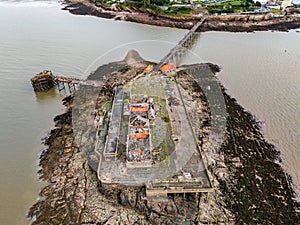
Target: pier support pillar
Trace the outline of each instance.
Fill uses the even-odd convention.
[[[65,90],[65,84],[63,82],[59,82],[58,80],[58,91],[61,92],[63,90]]]

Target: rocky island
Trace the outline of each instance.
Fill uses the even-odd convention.
[[[299,27],[299,18],[296,14],[282,17],[274,17],[269,14],[257,15],[238,15],[190,17],[176,17],[159,14],[152,10],[132,7],[112,7],[86,0],[72,0],[65,2],[65,9],[76,14],[90,15],[155,25],[191,29],[178,44],[158,63],[146,61],[134,50],[129,51],[124,60],[102,65],[85,80],[54,76],[51,71],[44,71],[31,79],[34,91],[44,91],[57,86],[59,91],[64,90],[69,94],[63,101],[67,112],[54,118],[55,127],[43,141],[47,147],[40,155],[40,178],[48,183],[40,192],[40,197],[27,213],[33,224],[186,224],[300,224],[300,205],[297,201],[291,178],[281,167],[280,152],[263,137],[259,121],[226,93],[226,89],[220,84],[216,75],[221,67],[210,63],[176,66],[179,59],[193,42],[197,31],[216,30],[238,31],[273,30],[285,30]]]
[[[89,76],[89,80],[96,81],[102,80],[102,87],[82,86],[62,101],[66,108],[65,113],[54,118],[55,127],[43,141],[47,147],[40,155],[40,178],[48,183],[40,192],[40,198],[27,214],[33,224],[221,224],[298,224],[300,220],[299,205],[296,201],[290,177],[281,167],[279,153],[274,146],[266,141],[261,132],[260,125],[250,113],[246,111],[231,97],[227,94],[225,89],[221,86],[222,99],[217,98],[213,105],[207,94],[210,90],[216,90],[214,86],[219,84],[215,75],[218,71],[218,66],[211,64],[192,65],[179,67],[173,75],[161,75],[168,79],[175,79],[184,103],[179,103],[174,96],[166,106],[184,104],[190,122],[212,186],[214,191],[183,193],[169,193],[155,196],[147,195],[147,185],[136,185],[104,180],[99,175],[99,148],[95,148],[97,137],[101,137],[99,125],[112,109],[108,103],[113,101],[117,94],[116,87],[136,86],[131,82],[138,82],[144,79],[158,79],[156,74],[146,75],[148,66],[156,64],[144,60],[134,51],[130,51],[123,61],[103,65]],[[214,145],[218,132],[213,125],[225,123],[221,146]],[[160,121],[167,126],[169,120],[174,121],[170,111],[166,108],[165,117]],[[191,74],[195,67],[200,75],[197,82]],[[227,114],[222,114],[220,110],[224,102]],[[166,160],[164,155],[156,155],[158,163],[160,157]],[[126,148],[122,147],[117,152],[126,152]],[[124,105],[130,103],[124,99],[120,102]],[[119,159],[126,156],[119,155],[113,156]],[[103,74],[111,74],[103,80]],[[217,151],[211,151],[214,147],[219,147]],[[142,156],[141,149],[136,155]],[[135,94],[143,90],[135,89]],[[157,118],[162,116],[156,111]],[[191,160],[198,160],[195,155]],[[217,109],[213,114],[212,108]]]

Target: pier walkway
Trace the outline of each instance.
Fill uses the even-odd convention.
[[[189,31],[178,43],[175,47],[171,49],[167,55],[160,61],[156,68],[156,70],[159,70],[164,64],[173,63],[176,65],[177,65],[179,61],[184,54],[187,48],[192,44],[194,40],[197,36],[197,32],[196,32],[201,25],[202,25],[206,18],[207,17],[202,17],[202,19],[195,24]]]
[[[57,83],[61,82],[62,83],[67,83],[74,84],[90,86],[96,86],[94,87],[102,86],[103,84],[103,82],[98,80],[84,80],[76,78],[71,78],[59,76],[54,76],[54,81]]]
[[[66,77],[53,75],[51,71],[45,70],[32,78],[31,81],[34,91],[46,91],[55,86],[57,86],[59,91],[65,90],[67,86],[69,88],[69,92],[71,93],[78,89],[80,85],[87,86],[102,87],[104,83],[102,81],[96,80],[86,80],[75,78]]]

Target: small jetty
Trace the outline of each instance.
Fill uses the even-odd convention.
[[[47,70],[44,71],[34,76],[31,80],[31,81],[34,91],[46,91],[54,87],[55,86],[54,77],[51,71]]]
[[[79,89],[80,85],[99,87],[103,87],[103,82],[98,80],[85,80],[76,78],[72,78],[60,76],[56,76],[49,70],[45,70],[35,75],[31,80],[31,81],[34,91],[39,92],[47,91],[48,90],[56,86],[57,86],[58,90],[61,91],[66,90],[66,87],[68,87],[69,92],[72,93]]]

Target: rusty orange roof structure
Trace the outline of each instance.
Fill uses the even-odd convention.
[[[143,153],[140,149],[136,149],[135,151],[134,149],[134,154],[137,155],[142,156],[143,154]]]
[[[143,72],[146,73],[148,73],[152,71],[153,69],[153,65],[148,65],[144,70]]]
[[[130,134],[128,135],[132,138],[139,139],[144,139],[148,137],[150,135],[146,132],[142,133],[138,133]]]
[[[168,64],[166,64],[161,67],[160,70],[163,71],[169,71],[173,69],[174,69],[175,65],[172,63]]]
[[[148,107],[130,107],[130,112],[147,112],[148,111]]]

